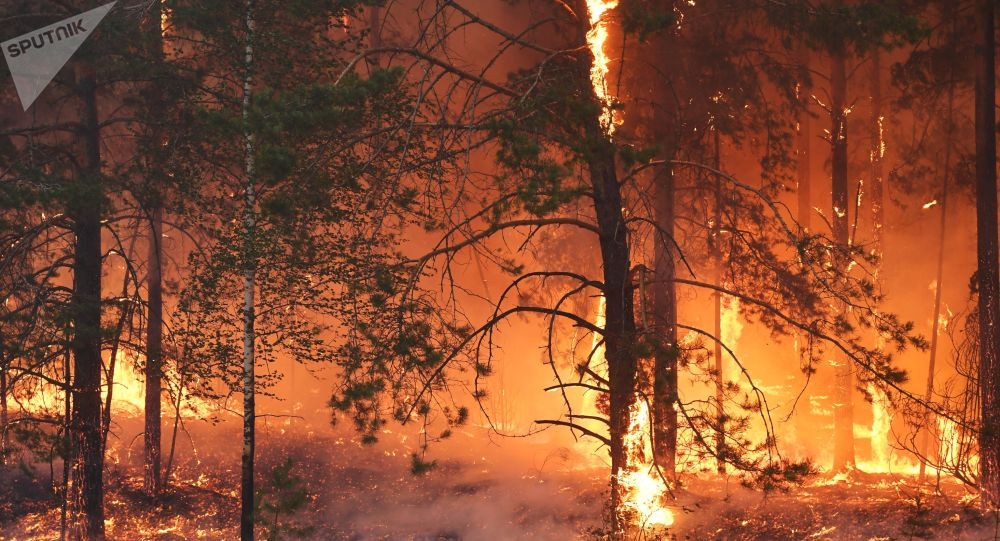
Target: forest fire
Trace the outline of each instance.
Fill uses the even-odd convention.
[[[652,460],[651,429],[651,420],[648,404],[642,400],[637,400],[631,411],[630,422],[626,439],[626,447],[630,462],[619,474],[620,480],[625,489],[625,497],[622,505],[627,511],[628,516],[635,516],[637,527],[646,528],[671,526],[674,522],[674,516],[671,510],[664,505],[668,494],[666,480]]]
[[[672,525],[674,521],[673,512],[665,505],[669,493],[666,478],[654,462],[652,446],[652,426],[648,403],[639,396],[633,403],[629,411],[629,425],[625,440],[627,463],[617,474],[623,490],[622,510],[625,516],[633,517],[636,526],[640,528],[652,528]],[[607,379],[607,363],[600,340],[596,334],[592,346],[600,380]],[[594,319],[597,327],[605,326],[606,300],[601,296]],[[599,412],[595,400],[584,404],[583,414],[594,415]]]
[[[653,459],[652,439],[653,427],[648,403],[637,395],[629,410],[629,421],[624,441],[626,464],[615,474],[623,487],[622,510],[625,516],[634,517],[635,525],[641,528],[673,525],[673,513],[663,506],[668,490],[665,476]],[[609,58],[605,49],[608,36],[606,14],[617,6],[617,0],[587,0],[590,26],[587,36],[588,46],[593,56],[591,80],[595,94],[604,105],[600,123],[610,137],[615,131],[616,121],[611,103],[614,99],[608,88]],[[605,322],[606,300],[603,296],[600,301],[598,326]]]
[[[281,2],[39,0],[1,3],[8,76],[0,79],[0,515],[0,540],[206,539],[331,540],[430,539],[455,541],[685,539],[754,540],[983,539],[1000,537],[1000,222],[997,207],[995,2],[986,0],[502,0]]]

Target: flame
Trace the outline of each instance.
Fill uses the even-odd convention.
[[[937,423],[940,441],[938,453],[938,462],[945,467],[950,466],[957,465],[960,446],[959,440],[960,434],[957,424],[953,421],[944,417],[938,417]]]
[[[642,527],[669,526],[674,522],[673,513],[662,504],[667,491],[667,486],[654,465],[650,434],[652,428],[648,404],[643,400],[636,399],[630,410],[629,427],[624,437],[625,455],[628,463],[617,474],[622,491],[622,510],[636,519],[637,525]],[[599,336],[595,334],[592,344],[593,354],[591,368],[603,378],[607,378],[607,365]],[[601,295],[595,317],[595,326],[603,329],[606,319],[606,299]],[[584,396],[583,413],[594,414],[598,411],[596,393],[588,393]]]
[[[625,437],[625,453],[630,463],[618,474],[624,496],[622,506],[637,518],[638,525],[645,527],[658,526],[671,526],[674,521],[673,513],[661,504],[667,489],[664,479],[657,470],[652,459],[653,454],[650,435],[651,423],[648,404],[643,400],[636,400],[630,411],[629,429]]]
[[[605,50],[605,46],[608,39],[608,28],[603,16],[618,5],[618,0],[587,0],[587,6],[589,14],[590,29],[586,37],[589,48],[594,58],[590,74],[591,80],[595,93],[605,106],[600,120],[602,125],[609,135],[613,135],[617,123],[610,105],[612,100],[607,87],[607,76],[609,72],[610,59]]]
[[[740,320],[739,313],[740,302],[738,298],[725,295],[723,297],[721,316],[721,341],[726,344],[734,351],[737,351],[735,346],[742,334],[743,328],[743,324]],[[736,380],[740,379],[740,374],[737,366],[730,366],[729,371],[728,378],[732,380]]]
[[[589,368],[602,377],[607,377],[607,368],[600,336],[597,332],[592,335],[591,347],[587,352],[589,359]],[[583,456],[593,458],[585,465],[589,467],[599,467],[604,465],[598,457],[597,453],[599,446],[586,439],[577,439],[575,446]],[[601,395],[597,392],[588,390],[583,393],[581,409],[584,414],[598,417],[601,413],[598,403]],[[606,321],[605,309],[606,305],[604,297],[600,296],[598,305],[594,320],[595,326],[603,329]],[[591,421],[587,419],[578,419],[578,423],[602,435],[607,435],[607,424]],[[600,385],[600,381],[585,375],[589,384]]]
[[[911,455],[895,452],[891,444],[891,434],[893,415],[889,398],[883,390],[874,384],[869,384],[866,389],[872,398],[872,423],[870,427],[855,425],[855,433],[860,434],[868,433],[871,449],[871,458],[867,461],[858,461],[858,468],[863,471],[871,473],[890,473],[916,475],[919,471],[919,462]]]
[[[130,355],[127,360],[122,351],[118,351],[116,357],[112,397],[112,411],[117,411],[125,413],[132,413],[137,415],[143,411],[145,406],[145,389],[144,380],[140,378],[135,369],[135,361]],[[101,398],[106,399],[107,389],[106,386]]]
[[[160,23],[161,36],[166,37],[168,28],[170,24],[171,11],[165,6],[161,6]]]
[[[144,355],[117,351],[115,358],[111,407],[111,412],[128,417],[136,417],[143,414],[145,406],[145,380],[139,368],[144,362]],[[64,392],[56,386],[41,382],[28,398],[18,402],[18,410],[29,414],[45,412],[55,413],[62,411],[65,401]],[[218,409],[210,401],[194,395],[187,389],[181,389],[183,396],[181,408],[183,415],[204,417]],[[164,387],[175,384],[180,378],[173,366],[164,369]],[[101,390],[101,402],[106,404],[108,388],[105,380]],[[105,366],[107,366],[110,355],[105,355]]]
[[[888,406],[888,398],[885,392],[873,384],[868,384],[868,391],[872,397],[872,419],[870,443],[871,447],[873,467],[876,471],[890,471],[892,451],[889,441],[892,421],[892,415]]]

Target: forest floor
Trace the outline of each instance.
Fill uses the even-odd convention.
[[[596,539],[606,487],[601,469],[573,470],[574,457],[569,452],[554,452],[530,467],[517,460],[504,461],[503,448],[472,458],[444,460],[445,452],[433,471],[418,477],[410,473],[408,455],[391,447],[361,448],[351,439],[324,435],[271,433],[261,446],[259,478],[268,479],[270,470],[287,457],[294,457],[293,475],[301,476],[309,499],[304,508],[290,516],[278,516],[279,524],[307,528],[305,539],[338,540],[491,541],[525,539],[549,540]],[[998,539],[997,516],[979,512],[978,501],[957,483],[942,482],[940,492],[929,486],[919,491],[912,476],[865,474],[845,481],[818,477],[786,493],[763,494],[745,489],[734,479],[689,477],[673,509],[677,522],[668,534],[646,539],[722,540],[893,540],[916,539],[967,540]],[[177,481],[156,504],[142,494],[134,456],[126,460],[115,454],[108,463],[106,508],[109,538],[125,540],[228,540],[237,538],[238,504],[238,464],[231,445],[202,450],[178,466]],[[0,472],[0,539],[13,541],[59,539],[60,507],[49,494],[47,463],[32,476],[19,469]],[[276,493],[266,480],[260,487],[266,498]]]

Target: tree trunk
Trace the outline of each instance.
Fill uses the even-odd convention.
[[[657,231],[654,237],[654,277],[652,287],[652,329],[660,340],[654,351],[654,373],[652,411],[653,427],[653,449],[655,462],[666,478],[672,478],[676,472],[677,413],[675,406],[678,394],[677,355],[677,315],[675,281],[675,264],[673,252],[675,189],[673,170],[668,164],[658,170],[654,183],[653,210]]]
[[[90,66],[80,65],[77,78],[83,105],[83,129],[84,167],[77,179],[79,194],[71,203],[71,215],[75,223],[74,274],[71,313],[73,332],[71,348],[74,360],[73,373],[72,427],[75,465],[77,477],[76,489],[80,491],[80,510],[82,514],[81,536],[86,539],[104,539],[103,488],[103,448],[101,438],[101,275],[101,240],[102,226],[100,218],[101,193],[99,136],[95,74]]]
[[[162,487],[161,479],[162,393],[163,358],[162,336],[163,332],[162,267],[162,230],[163,210],[160,202],[155,195],[149,210],[150,229],[147,264],[147,307],[146,358],[144,374],[145,386],[144,409],[144,489],[151,497],[158,495]],[[165,61],[163,11],[162,0],[156,0],[151,10],[149,27],[151,48],[150,55],[161,64]],[[158,87],[154,84],[152,104],[155,108],[161,105],[162,97]],[[167,142],[159,129],[154,129],[152,139],[157,142]],[[151,163],[151,168],[163,167],[161,163]],[[153,178],[162,178],[157,174]]]
[[[62,484],[60,514],[60,541],[66,540],[68,529],[68,516],[70,492],[70,469],[72,453],[71,438],[72,400],[71,355],[67,350],[63,357],[64,385],[64,401],[62,441],[63,453]],[[67,329],[67,336],[70,331]]]
[[[978,38],[976,48],[976,82],[975,86],[977,246],[979,299],[978,304],[980,347],[979,379],[981,398],[981,423],[979,437],[980,461],[980,485],[985,502],[995,505],[1000,497],[1000,326],[1000,279],[998,273],[998,229],[996,156],[995,91],[995,67],[994,6],[992,0],[978,0],[977,5]]]
[[[870,151],[870,160],[872,180],[871,188],[872,198],[873,237],[873,248],[880,259],[884,251],[884,238],[883,233],[886,192],[883,171],[884,148],[881,86],[881,55],[877,47],[872,53],[871,82],[872,121],[871,130],[872,147]],[[876,271],[881,268],[881,261]]]
[[[254,136],[249,127],[249,118],[252,95],[253,44],[255,23],[254,16],[254,0],[247,0],[245,16],[246,43],[245,47],[242,107],[245,158],[244,243],[243,250],[244,268],[243,345],[243,444],[241,460],[241,503],[240,528],[242,541],[252,541],[254,537],[254,507],[255,411],[255,289],[256,267],[255,257],[256,199],[254,179]]]
[[[799,96],[802,107],[798,117],[799,128],[798,133],[798,221],[801,228],[809,231],[812,209],[811,181],[810,183],[811,171],[810,162],[812,137],[810,124],[811,120],[809,112],[810,89],[804,82],[799,85]],[[801,62],[807,69],[809,65],[809,50],[803,47]]]
[[[627,464],[624,441],[629,426],[630,410],[635,399],[635,382],[636,360],[633,346],[635,337],[634,303],[629,274],[630,263],[627,230],[622,211],[622,203],[615,167],[613,150],[608,143],[589,164],[598,226],[601,232],[600,241],[604,280],[604,294],[606,301],[606,315],[604,336],[610,388],[610,410],[609,427],[611,466],[611,489],[612,529],[618,533],[623,527],[618,517],[621,501],[621,495],[618,475]],[[595,116],[593,124],[594,134],[600,134],[598,120]]]
[[[832,63],[831,86],[832,101],[831,108],[832,124],[831,133],[832,155],[832,177],[833,231],[834,241],[840,250],[847,249],[849,243],[848,228],[848,161],[847,150],[848,138],[846,104],[846,62],[843,52],[833,54]],[[853,372],[848,359],[841,355],[836,366],[834,403],[834,452],[833,471],[841,471],[855,468],[853,425]],[[835,254],[834,263],[836,271],[842,273],[847,272],[846,256]]]
[[[8,429],[9,419],[7,395],[8,390],[7,367],[0,367],[0,465],[6,464],[6,457],[9,450],[9,440]]]
[[[161,444],[162,348],[163,307],[162,294],[162,208],[156,207],[151,212],[147,282],[148,304],[146,347],[144,422],[145,465],[144,470],[144,489],[152,496],[160,492]]]
[[[714,316],[714,334],[716,339],[714,345],[716,412],[718,426],[716,434],[715,448],[718,473],[725,474],[726,470],[724,455],[725,445],[725,423],[724,382],[722,342],[723,338],[722,321],[722,292],[717,290],[713,292]],[[715,200],[714,211],[714,225],[711,232],[711,241],[710,245],[715,266],[715,281],[717,286],[723,287],[725,264],[723,253],[720,244],[723,199],[722,194],[722,175],[715,175],[714,196]],[[713,129],[714,142],[715,168],[718,172],[722,170],[720,137],[717,129]]]
[[[623,214],[622,194],[617,175],[615,150],[602,124],[600,111],[584,119],[580,135],[589,145],[587,163],[598,230],[604,281],[605,315],[604,337],[609,387],[609,450],[611,461],[610,492],[611,527],[613,539],[621,539],[626,526],[620,515],[622,496],[619,476],[628,463],[625,448],[625,439],[630,423],[630,412],[635,400],[636,371],[637,363],[635,350],[636,328],[631,270],[628,227]],[[591,70],[594,63],[593,55],[580,55],[576,71],[577,83],[581,89],[588,89],[595,102],[599,102],[591,82]],[[585,48],[589,22],[586,18],[581,18],[576,42]],[[581,1],[574,4],[582,13],[586,9]]]

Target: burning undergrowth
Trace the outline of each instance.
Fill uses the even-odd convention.
[[[477,447],[476,455],[439,461],[425,474],[413,474],[407,448],[403,443],[363,446],[357,437],[336,435],[328,430],[284,429],[270,430],[263,439],[258,464],[260,474],[258,498],[272,505],[258,517],[262,528],[269,533],[280,527],[283,539],[496,539],[496,532],[508,532],[512,538],[568,539],[599,523],[606,481],[602,482],[599,471],[573,471],[569,452],[545,452],[534,465],[505,459],[504,449],[494,446],[481,447],[471,434],[456,437],[463,448]],[[108,536],[117,539],[231,539],[238,536],[239,471],[229,465],[236,464],[239,448],[225,442],[239,442],[239,431],[232,427],[191,424],[191,441],[200,442],[196,452],[185,452],[166,491],[156,503],[142,491],[141,458],[122,451],[120,462],[108,464],[105,476]],[[4,493],[13,500],[1,503],[5,515],[0,525],[0,540],[59,539],[61,505],[49,489],[46,466],[6,473],[20,483]],[[290,464],[287,474],[296,480],[292,492],[300,492],[303,504],[287,510],[288,486],[277,487],[275,472]]]
[[[995,516],[981,512],[978,499],[970,495],[964,487],[954,482],[943,481],[936,491],[931,484],[918,489],[915,477],[886,474],[869,474],[855,472],[848,478],[822,476],[788,492],[777,492],[765,495],[717,480],[696,480],[688,486],[689,512],[674,533],[681,539],[755,540],[762,539],[879,540],[914,539],[992,539],[996,531]]]
[[[599,539],[607,481],[600,468],[582,467],[584,457],[571,450],[524,440],[504,440],[484,445],[481,433],[462,433],[433,452],[440,460],[425,474],[413,474],[405,437],[387,434],[377,446],[362,446],[356,437],[280,424],[270,427],[262,441],[259,464],[261,500],[273,503],[259,519],[267,532],[281,530],[280,538],[364,540],[370,539],[453,540],[534,539]],[[675,522],[663,539],[766,539],[981,539],[995,534],[995,517],[980,511],[979,502],[957,483],[943,479],[935,492],[932,481],[918,490],[915,476],[855,473],[849,476],[818,476],[786,492],[763,493],[742,487],[735,477],[723,478],[714,474],[686,475],[670,506]],[[116,539],[234,539],[237,535],[239,471],[234,467],[240,433],[232,426],[191,423],[190,440],[200,444],[184,451],[169,487],[155,503],[141,489],[141,461],[124,451],[106,470],[107,535]],[[3,481],[14,489],[5,492],[0,540],[59,539],[61,507],[48,489],[45,470],[5,470]],[[301,505],[283,506],[294,492],[301,495]],[[281,487],[275,474],[289,464]]]

